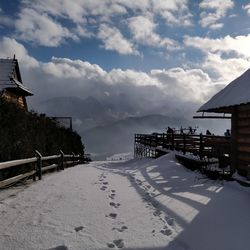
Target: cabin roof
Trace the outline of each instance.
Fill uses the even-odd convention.
[[[29,96],[34,94],[28,89],[28,88],[23,85],[19,69],[18,62],[16,59],[0,59],[0,92],[7,89],[7,90],[14,91],[20,93],[25,96]],[[14,78],[14,73],[16,71],[17,78],[18,79]]]
[[[202,106],[201,106],[197,112],[213,112],[222,113],[227,112],[231,113],[231,108],[234,106],[250,103],[250,69],[247,70],[247,71],[227,85],[227,86],[216,94],[207,102]]]

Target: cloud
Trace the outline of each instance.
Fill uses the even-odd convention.
[[[117,28],[108,26],[107,24],[101,24],[99,29],[98,38],[102,40],[104,45],[103,45],[106,50],[112,50],[116,51],[120,54],[132,54],[137,55],[139,54],[137,50],[135,49],[133,44],[125,38],[122,34]]]
[[[250,67],[250,59],[246,59],[242,57],[236,58],[222,58],[221,55],[216,54],[208,53],[201,65],[204,70],[210,71],[216,75],[217,77],[217,82],[221,82],[222,84],[226,84],[230,82],[239,76]]]
[[[185,36],[184,39],[184,44],[187,46],[196,48],[204,52],[205,53],[209,52],[222,54],[222,53],[230,55],[230,53],[234,53],[235,55],[244,57],[245,58],[250,58],[250,46],[249,48],[250,40],[250,33],[249,35],[232,37],[233,36],[228,35],[222,38],[213,39],[205,37],[206,38],[200,37],[195,37]]]
[[[167,25],[171,25],[176,26],[174,25],[180,26],[184,26],[184,27],[193,25],[192,24],[192,19],[191,21],[192,15],[190,11],[189,12],[188,4],[188,0],[174,0],[166,1],[158,0],[154,0],[153,2],[152,0],[153,11],[155,14],[159,14],[163,19],[165,19]]]
[[[67,38],[77,39],[77,37],[73,34],[66,28],[61,26],[61,25],[51,18],[45,13],[42,14],[38,13],[32,9],[25,8],[20,12],[19,17],[16,21],[15,26],[17,31],[17,35],[19,39],[41,45],[49,46],[54,47],[59,45]]]
[[[235,36],[237,37],[226,36],[222,38],[212,39],[211,38],[193,37],[186,36],[184,39],[184,43],[186,46],[193,47],[203,52],[204,56],[202,60],[199,63],[199,67],[209,73],[215,79],[218,84],[227,84],[240,75],[250,67],[250,50],[249,46],[250,42],[250,34],[245,36]]]
[[[208,27],[211,29],[219,29],[223,27],[223,23],[219,22],[218,24],[218,21],[226,16],[228,11],[234,7],[234,2],[231,0],[203,0],[199,5],[199,7],[203,10],[200,15],[201,18],[200,23],[202,27]]]
[[[3,11],[1,7],[0,8],[0,29],[1,27],[1,26],[10,27],[8,28],[13,28],[14,24],[14,20],[6,15]]]
[[[70,96],[82,98],[86,98],[92,96],[98,100],[108,100],[111,106],[120,112],[122,111],[123,116],[136,115],[143,115],[157,112],[168,115],[189,117],[207,100],[227,83],[248,67],[249,60],[243,59],[224,59],[218,55],[212,54],[208,54],[198,68],[186,69],[180,67],[167,69],[154,69],[149,72],[145,72],[133,70],[114,69],[107,71],[98,65],[81,60],[74,60],[67,58],[60,58],[52,57],[49,62],[40,62],[30,56],[24,46],[13,39],[6,37],[0,40],[0,57],[12,56],[15,52],[20,64],[22,77],[25,84],[34,92],[35,96],[29,99],[32,107],[39,110],[40,103],[49,99],[62,96]],[[207,72],[215,72],[218,76],[213,78]]]
[[[166,38],[161,38],[156,32],[155,34],[155,30],[157,26],[153,21],[152,18],[144,16],[137,16],[129,19],[128,20],[128,26],[133,37],[134,41],[141,44],[154,47],[161,47],[165,48],[169,50],[174,50],[179,49],[179,46],[177,42],[172,39],[165,37]]]
[[[191,100],[195,102],[204,102],[213,92],[213,85],[211,80],[208,74],[204,72],[200,69],[189,69],[185,70],[182,68],[173,68],[167,70],[163,69],[163,70],[151,70],[151,76],[157,79],[161,82],[163,91],[168,95],[179,98],[188,103]]]
[[[2,15],[0,23],[5,26],[11,22],[15,29],[12,35],[17,39],[37,45],[52,47],[57,47],[64,43],[72,40],[78,42],[84,39],[94,37],[103,41],[104,45],[104,49],[116,51],[121,54],[139,54],[134,45],[142,44],[143,36],[150,40],[147,46],[166,48],[170,50],[178,48],[178,44],[172,39],[168,37],[162,38],[155,30],[157,26],[152,20],[157,20],[164,19],[167,26],[188,26],[192,25],[192,16],[188,8],[188,0],[173,0],[169,1],[153,0],[140,0],[136,1],[132,0],[77,0],[73,1],[69,0],[60,0],[56,1],[52,0],[35,1],[31,0],[20,0],[20,11],[15,19],[9,22],[10,18]],[[131,18],[130,23],[131,34],[134,35],[138,31],[140,32],[140,37],[134,36],[134,44],[130,41],[131,37],[125,39],[126,28],[124,28],[124,21]],[[147,29],[143,35],[143,30],[138,26],[144,21],[143,27]],[[105,31],[115,36],[113,39],[106,36]],[[124,49],[119,45],[114,44],[114,41],[124,45]],[[150,12],[151,18],[147,17]]]
[[[14,39],[7,37],[3,37],[0,41],[0,58],[12,58],[14,55],[14,53],[19,60],[22,68],[34,68],[39,66],[39,62],[34,58],[30,56],[29,55],[26,49],[23,45],[19,43]]]
[[[250,17],[250,3],[246,5],[243,5],[242,7]]]

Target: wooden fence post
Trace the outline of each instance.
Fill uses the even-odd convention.
[[[60,150],[60,159],[61,163],[60,161],[60,166],[61,170],[64,170],[64,154],[62,150]]]
[[[35,171],[37,170],[36,164],[37,165],[36,163],[32,163],[33,166]],[[36,181],[36,171],[33,175],[33,181]]]
[[[73,166],[75,166],[75,155],[72,151],[73,161]]]
[[[39,151],[36,150],[35,153],[36,151],[37,163],[37,175],[39,180],[43,179],[42,178],[42,156]]]

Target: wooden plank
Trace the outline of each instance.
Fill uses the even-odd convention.
[[[242,146],[242,144],[239,144],[238,147],[238,151],[241,152],[246,152],[250,153],[250,146]]]
[[[32,163],[37,161],[37,158],[35,157],[31,158],[23,159],[18,160],[10,161],[0,163],[0,170],[3,169],[9,168],[15,166],[31,163]]]
[[[243,135],[249,135],[250,133],[250,126],[249,128],[247,127],[241,128],[237,127],[238,134]]]
[[[37,172],[34,170],[32,171],[31,171],[27,173],[18,175],[14,177],[1,181],[0,182],[0,188],[7,186],[20,180],[33,175]]]
[[[61,155],[53,155],[51,156],[45,156],[40,159],[43,161],[55,159],[57,159],[61,157]],[[65,157],[65,156],[64,155],[64,157]]]
[[[54,164],[44,167],[41,169],[43,173],[44,172],[58,167],[58,164]]]
[[[248,162],[249,166],[250,164],[250,155],[248,155],[250,154],[246,155],[239,153],[239,156],[238,157],[240,161]]]

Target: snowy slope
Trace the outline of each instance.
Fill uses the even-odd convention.
[[[151,159],[133,160],[126,162],[94,162],[88,165],[82,165],[57,173],[45,176],[43,180],[31,185],[22,191],[3,199],[5,191],[0,192],[0,212],[1,216],[0,233],[0,249],[90,249],[131,249],[182,250],[186,249],[195,250],[222,250],[249,249],[250,241],[250,217],[249,213],[250,203],[250,189],[233,182],[212,181],[205,178],[198,173],[189,171],[175,161],[173,153],[155,160]]]

